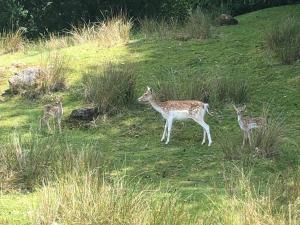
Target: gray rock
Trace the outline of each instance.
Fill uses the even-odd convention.
[[[231,16],[232,15],[226,14],[221,14],[216,20],[217,24],[221,26],[228,25],[234,25],[238,24],[238,20]]]
[[[18,93],[22,90],[26,89],[26,88],[34,86],[37,82],[37,80],[42,71],[40,68],[27,68],[17,73],[13,76],[8,80],[10,88],[11,89],[13,93]]]
[[[72,111],[70,117],[71,120],[78,120],[91,121],[96,118],[99,114],[99,112],[97,108],[80,108]]]

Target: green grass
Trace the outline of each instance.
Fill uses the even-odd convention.
[[[271,159],[254,159],[235,161],[236,165],[253,170],[254,182],[261,185],[268,182],[268,176],[274,176],[298,165],[300,161],[299,147],[300,115],[299,104],[300,94],[299,87],[294,85],[292,81],[299,75],[300,63],[298,62],[293,65],[281,65],[267,54],[264,48],[264,31],[287,14],[294,15],[300,21],[300,5],[266,9],[237,17],[240,25],[227,27],[217,27],[217,36],[202,42],[196,40],[184,41],[153,39],[138,39],[126,45],[112,48],[101,48],[91,43],[56,50],[69,58],[70,72],[66,79],[70,89],[62,94],[64,98],[65,116],[62,140],[80,149],[91,143],[95,143],[96,149],[103,154],[103,162],[101,166],[108,175],[124,174],[134,179],[140,179],[143,183],[155,185],[176,190],[193,210],[201,210],[204,214],[209,208],[210,196],[217,193],[220,199],[225,198],[223,173],[225,168],[232,167],[232,162],[224,160],[223,154],[216,138],[224,132],[228,133],[233,140],[242,143],[242,134],[238,126],[236,116],[231,104],[219,105],[210,105],[211,109],[218,113],[216,117],[207,116],[206,119],[211,128],[213,143],[211,147],[201,146],[202,130],[195,122],[175,122],[170,144],[166,146],[160,142],[164,124],[158,113],[146,106],[136,104],[131,108],[116,116],[107,119],[101,118],[93,128],[73,127],[65,121],[73,108],[85,105],[79,93],[82,76],[90,67],[110,61],[120,64],[128,62],[134,64],[137,70],[137,93],[142,94],[147,85],[155,88],[158,79],[168,79],[168,70],[172,69],[182,76],[189,75],[191,80],[200,76],[210,77],[223,77],[233,79],[245,79],[250,89],[250,101],[247,105],[249,115],[260,116],[264,102],[268,103],[272,112],[280,114],[285,122],[285,126],[282,149],[279,155]],[[38,119],[42,112],[43,100],[38,100],[33,102],[14,96],[0,103],[0,140],[3,144],[15,129],[24,138],[38,128]],[[3,219],[5,224],[15,224],[17,217],[26,224],[27,205],[34,199],[24,194],[13,195],[13,194],[0,195],[0,225]],[[10,67],[13,62],[22,62],[28,65],[40,65],[41,55],[39,51],[28,51],[6,55],[0,55],[0,67]],[[9,71],[0,76],[0,93],[8,87]],[[48,134],[41,134],[46,139]],[[16,216],[11,210],[21,216]]]

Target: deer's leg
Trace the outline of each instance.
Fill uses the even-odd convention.
[[[203,140],[201,144],[201,145],[205,144],[206,136],[206,132],[204,128],[203,130]]]
[[[166,134],[168,126],[168,124],[167,119],[166,121],[163,134],[161,140],[161,142],[164,141]]]
[[[244,133],[243,140],[242,149],[244,147],[246,139],[246,134],[247,136],[246,131],[242,132]]]
[[[207,135],[208,139],[208,146],[211,146],[212,141],[210,132],[210,128],[208,124],[203,121],[205,120],[199,119],[194,119],[198,124],[202,126]]]
[[[59,133],[61,134],[62,133],[61,124],[61,118],[57,118],[57,121],[59,129]]]
[[[252,145],[251,140],[250,131],[246,134],[248,135],[249,143],[250,147]]]
[[[45,121],[47,125],[48,131],[51,131],[51,128],[49,124],[49,119],[45,119]]]
[[[45,118],[41,117],[39,123],[39,130],[43,129],[42,128],[42,124],[44,119]]]
[[[170,140],[171,129],[172,129],[173,118],[168,118],[167,121],[167,142],[166,140],[165,144],[168,144]]]

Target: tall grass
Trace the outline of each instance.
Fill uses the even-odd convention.
[[[0,34],[0,54],[5,54],[13,52],[16,52],[24,49],[26,45],[26,41],[24,37],[23,36],[24,31],[22,29],[18,29],[15,31],[4,31],[1,33]]]
[[[58,177],[62,176],[70,171],[79,167],[82,172],[101,166],[100,152],[95,150],[95,146],[91,145],[76,147],[69,145],[67,140],[63,137],[55,135],[44,138],[35,133],[31,133],[29,137],[25,139],[15,133],[7,142],[8,143],[0,146],[0,191],[9,191],[13,189],[24,189],[31,190],[49,181],[54,180]],[[82,151],[81,147],[85,147],[85,151]]]
[[[278,154],[280,149],[280,145],[282,141],[283,132],[284,126],[282,118],[278,116],[272,116],[268,107],[265,106],[263,110],[262,116],[263,118],[267,118],[267,124],[256,130],[258,131],[254,133],[254,143],[255,151],[259,154],[265,157],[271,157]]]
[[[141,33],[146,37],[150,37],[154,36],[163,39],[177,39],[181,40],[196,39],[202,40],[210,37],[212,32],[212,24],[210,16],[202,12],[202,11],[198,9],[193,11],[192,11],[186,21],[180,22],[175,19],[168,20],[162,19],[158,20],[153,19],[145,18],[139,21]]]
[[[296,21],[297,20],[293,17],[290,16],[285,18],[280,22],[274,26],[271,30],[267,32],[266,37],[266,44],[268,49],[284,64],[291,64],[300,58],[300,23]]]
[[[210,214],[206,219],[206,224],[242,225],[262,224],[265,225],[281,225],[288,224],[295,225],[299,223],[300,196],[298,191],[297,196],[289,201],[283,202],[278,202],[285,194],[287,186],[285,180],[274,179],[268,183],[264,189],[260,189],[254,186],[250,175],[241,170],[239,171],[237,176],[233,176],[233,174],[225,175],[228,183],[227,190],[227,197],[221,201],[213,202],[214,206]],[[292,187],[293,185],[294,190],[299,190],[300,182],[293,182]],[[297,181],[300,176],[299,170],[296,175],[292,179],[293,181]]]
[[[98,107],[100,113],[105,113],[109,114],[116,113],[127,107],[134,102],[135,90],[135,73],[133,64],[118,65],[111,63],[104,64],[106,65],[96,67],[87,72],[83,77],[83,81],[85,96],[86,101],[91,102]]]
[[[119,15],[114,17],[108,18],[102,22],[88,23],[84,23],[81,27],[77,27],[73,26],[72,30],[69,32],[74,42],[79,44],[88,42],[92,41],[96,42],[100,46],[107,47],[111,47],[115,45],[122,44],[126,44],[130,39],[130,33],[133,26],[132,21],[127,18],[127,17],[123,15]]]
[[[170,70],[168,76],[169,80],[158,80],[157,83],[158,97],[162,100],[185,100],[189,99],[196,100],[200,100],[208,103],[212,102],[220,104],[223,104],[227,102],[234,102],[237,104],[248,102],[249,98],[249,88],[246,81],[242,80],[222,78],[217,77],[209,79],[203,77],[199,78],[191,77],[187,75],[183,76],[179,76],[179,71]]]
[[[96,179],[93,172],[83,175],[79,175],[75,172],[52,186],[43,188],[42,199],[32,219],[35,224],[51,224],[55,223],[69,225],[82,224],[100,224],[115,225],[119,224],[142,225],[147,224],[152,225],[175,225],[194,224],[190,215],[179,202],[179,198],[173,194],[168,196],[160,191],[151,189],[146,187],[139,187],[139,185],[132,183],[128,183],[122,178],[112,178],[108,183],[106,179]]]

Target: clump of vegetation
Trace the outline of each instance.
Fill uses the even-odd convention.
[[[238,104],[247,102],[249,99],[249,89],[246,81],[242,80],[222,78],[216,78],[208,79],[203,77],[199,78],[188,78],[184,78],[188,76],[178,76],[179,72],[171,70],[169,72],[169,78],[167,81],[163,80],[157,82],[158,96],[161,100],[185,100],[189,99],[196,100],[200,100],[208,103],[213,102],[223,104],[227,102],[234,102]]]
[[[283,126],[282,120],[278,117],[278,118],[271,117],[268,106],[267,108],[266,106],[263,111],[262,117],[267,119],[267,123],[266,125],[261,127],[255,132],[254,139],[254,147],[256,152],[261,155],[265,157],[271,157],[277,154],[279,150],[280,146],[282,140]]]
[[[38,89],[42,92],[47,93],[53,91],[57,91],[62,90],[66,88],[66,77],[68,69],[67,63],[67,59],[63,56],[57,53],[53,53],[55,54],[50,54],[46,57],[42,63],[42,71],[40,77],[39,75],[38,84]]]
[[[264,191],[255,187],[252,183],[251,176],[246,174],[242,169],[237,175],[231,173],[223,175],[226,180],[227,198],[221,201],[215,202],[214,206],[207,219],[205,224],[245,225],[256,224],[281,225],[288,224],[298,224],[298,213],[300,208],[299,197],[299,191],[297,197],[285,202],[279,202],[282,196],[285,196],[286,189],[287,185],[286,180],[276,180],[269,183]],[[299,182],[294,182],[296,180],[300,178],[300,173],[299,172],[294,176],[292,187],[299,190]]]
[[[202,40],[207,39],[211,36],[212,28],[212,21],[210,16],[204,13],[199,9],[194,10],[196,11],[191,12],[186,22],[183,26],[182,31],[183,38],[188,39],[197,39]]]
[[[211,81],[212,83],[213,88],[215,91],[215,97],[218,101],[223,102],[233,102],[236,104],[242,104],[248,101],[249,101],[250,96],[249,95],[249,86],[248,86],[246,81],[241,79],[230,79],[222,77],[223,78],[217,78]]]
[[[15,31],[11,31],[0,33],[0,53],[5,54],[13,52],[18,52],[16,51],[24,50],[26,43],[25,39],[23,36],[24,31],[22,29],[18,29]]]
[[[0,150],[0,191],[9,191],[15,189],[24,189],[31,190],[47,182],[55,179],[59,176],[62,176],[72,170],[80,166],[80,171],[84,171],[101,166],[100,153],[98,149],[96,152],[94,146],[87,146],[83,152],[80,147],[77,149],[70,146],[65,138],[55,135],[44,138],[35,133],[31,133],[28,139],[22,139],[19,135],[15,134],[8,140],[7,144],[1,145]]]
[[[211,31],[212,23],[211,19],[209,15],[203,13],[201,10],[197,9],[197,10],[191,12],[185,21],[180,22],[176,19],[168,19],[170,20],[163,19],[157,20],[146,18],[140,20],[140,28],[142,33],[147,37],[156,36],[162,39],[175,39],[184,40],[193,39],[197,39],[201,40],[209,38],[211,35]]]
[[[108,18],[102,22],[88,23],[84,23],[82,27],[77,27],[73,26],[73,29],[69,32],[71,35],[74,42],[79,44],[91,41],[97,42],[99,46],[108,47],[115,46],[113,45],[123,44],[127,43],[130,39],[130,33],[133,26],[133,22],[123,15],[112,17],[113,18]]]
[[[43,188],[42,193],[41,200],[32,218],[33,223],[42,224],[52,224],[55,222],[59,224],[109,224],[113,225],[118,224],[130,224],[134,225],[153,224],[175,225],[188,224],[194,224],[190,215],[186,209],[179,202],[179,198],[174,194],[164,194],[158,190],[154,190],[127,183],[124,178],[111,178],[109,183],[104,178],[100,179],[92,172],[82,175],[75,172],[63,179],[60,179],[56,184]]]
[[[99,66],[87,72],[83,77],[84,91],[86,101],[91,102],[98,108],[100,113],[112,114],[118,112],[127,107],[134,102],[135,90],[135,73],[133,64],[117,65],[112,63],[108,63],[103,66]]]
[[[284,64],[291,64],[300,58],[300,25],[294,17],[289,16],[284,19],[278,24],[275,25],[266,35],[266,44],[268,49]]]

